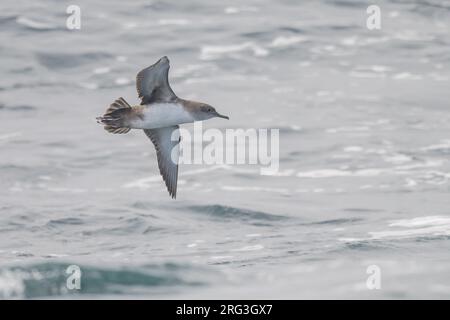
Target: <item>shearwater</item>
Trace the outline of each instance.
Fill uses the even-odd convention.
[[[98,122],[104,125],[105,130],[112,133],[119,134],[127,133],[132,129],[142,129],[155,146],[159,169],[167,187],[168,191],[172,198],[176,198],[178,173],[179,141],[179,124],[205,120],[216,117],[228,119],[228,117],[220,114],[209,104],[178,98],[170,87],[168,79],[168,73],[170,66],[169,60],[165,55],[154,64],[142,70],[137,74],[136,83],[137,92],[141,101],[140,105],[131,106],[121,97],[113,102],[102,116],[97,118]]]

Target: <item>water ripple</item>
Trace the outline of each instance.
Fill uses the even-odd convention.
[[[215,205],[191,206],[187,208],[196,213],[206,214],[207,216],[212,217],[219,219],[232,220],[250,221],[257,222],[265,221],[267,222],[272,221],[272,222],[285,220],[289,218],[286,216],[278,215],[255,210],[235,208],[235,207],[219,205]]]

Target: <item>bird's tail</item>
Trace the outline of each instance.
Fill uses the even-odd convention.
[[[96,118],[97,122],[104,125],[104,129],[111,133],[122,134],[129,132],[130,128],[126,126],[125,121],[129,113],[132,112],[132,107],[121,97],[114,101],[108,108],[103,116]]]

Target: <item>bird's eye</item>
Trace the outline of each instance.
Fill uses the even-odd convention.
[[[208,108],[207,111],[210,112],[213,110],[210,108]]]

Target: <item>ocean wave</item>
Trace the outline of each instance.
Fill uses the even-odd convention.
[[[68,217],[69,218],[65,218],[50,220],[47,224],[48,226],[63,225],[81,225],[86,223],[81,219]]]
[[[308,40],[308,38],[304,36],[300,36],[296,35],[297,36],[279,36],[274,39],[273,40],[270,45],[272,47],[289,47],[299,43],[304,42]]]
[[[237,208],[236,207],[226,206],[215,204],[217,205],[199,205],[186,207],[191,211],[197,213],[203,214],[214,218],[226,220],[236,220],[254,223],[255,224],[259,224],[262,222],[272,222],[281,221],[289,218],[286,216],[263,212],[254,210]]]
[[[29,18],[22,16],[20,16],[16,18],[16,23],[28,29],[34,30],[37,31],[46,31],[53,30],[57,29],[57,26],[53,24],[47,22],[39,21]]]
[[[450,216],[425,216],[409,219],[395,220],[388,223],[389,230],[368,232],[369,237],[359,238],[341,238],[339,240],[355,246],[359,244],[379,242],[383,240],[392,240],[413,239],[419,241],[435,239],[447,239],[450,235]]]
[[[88,230],[81,231],[84,236],[103,235],[126,236],[133,234],[144,234],[152,231],[149,227],[144,218],[138,217],[125,218],[119,217],[114,225],[91,228]]]
[[[450,140],[443,140],[438,143],[421,148],[421,150],[427,152],[436,154],[441,155],[446,155],[450,154]]]
[[[248,52],[252,53],[256,57],[264,57],[270,54],[268,50],[252,42],[246,42],[241,44],[221,45],[223,46],[215,45],[211,45],[202,47],[200,57],[201,60],[215,60],[220,59],[226,57],[232,57],[240,53],[244,52]]]
[[[202,286],[208,283],[206,269],[187,265],[168,263],[163,264],[145,265],[140,267],[104,268],[89,266],[78,266],[81,272],[80,283],[80,289],[71,289],[67,284],[68,278],[72,273],[67,271],[71,263],[40,263],[26,266],[12,266],[0,268],[0,299],[23,299],[53,297],[62,298],[73,298],[96,294],[115,296],[146,294],[150,295],[160,288],[171,288],[187,286]]]
[[[0,134],[0,141],[8,141],[18,137],[22,136],[22,132],[12,132],[8,133]]]
[[[243,192],[247,191],[258,192],[279,193],[284,194],[289,194],[290,190],[286,188],[277,188],[267,187],[247,186],[240,186],[224,185],[220,188],[226,191]]]
[[[242,168],[237,168],[230,165],[215,165],[206,167],[203,168],[184,171],[179,174],[180,177],[201,175],[205,173],[220,170],[225,170],[235,172],[241,174],[253,174],[259,171],[255,170]],[[152,188],[153,183],[160,183],[161,179],[162,179],[160,175],[157,174],[152,176],[138,179],[127,183],[122,186],[124,188],[130,188],[147,189]]]
[[[3,25],[8,23],[17,19],[17,16],[12,14],[2,14],[4,13],[0,14],[0,25]]]
[[[360,222],[364,220],[360,218],[341,218],[339,219],[334,219],[324,220],[310,223],[308,224],[315,225],[339,225],[343,224],[348,225],[356,222]]]
[[[391,170],[382,168],[366,168],[368,169],[363,169],[352,171],[333,169],[322,169],[303,172],[298,172],[296,177],[305,178],[324,178],[345,177],[351,176],[366,177],[371,177],[378,176],[384,173],[392,171]]]
[[[37,53],[36,57],[40,64],[50,69],[57,69],[74,68],[87,63],[97,64],[99,60],[100,61],[104,61],[112,57],[111,55],[106,53],[100,52],[88,52],[84,53],[79,53],[75,54],[69,53]]]
[[[13,111],[33,111],[37,109],[36,107],[28,105],[10,105],[1,104],[0,102],[0,110]]]

